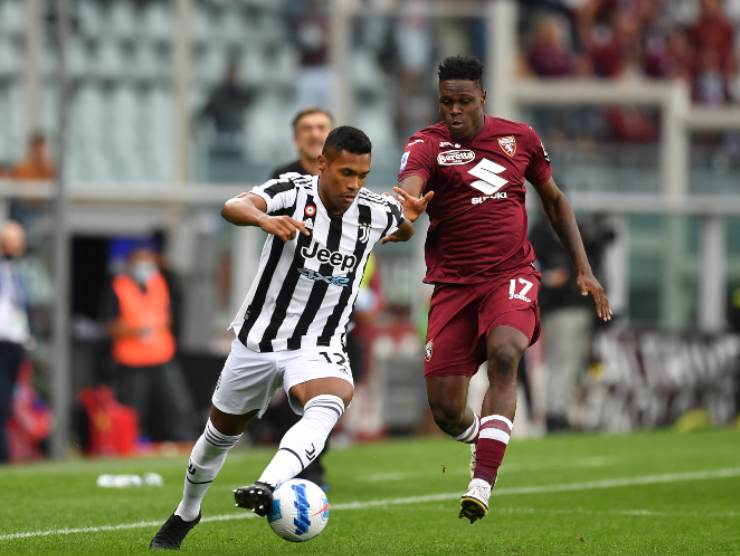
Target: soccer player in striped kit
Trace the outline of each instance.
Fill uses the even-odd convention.
[[[408,240],[414,233],[408,218],[417,219],[433,192],[417,202],[405,216],[398,201],[362,188],[371,166],[371,142],[361,130],[344,125],[333,130],[326,139],[320,159],[319,175],[284,174],[226,202],[221,215],[232,224],[258,226],[269,234],[263,247],[258,272],[241,307],[230,326],[236,336],[213,395],[210,419],[191,452],[181,502],[150,543],[151,548],[177,549],[190,529],[201,520],[200,506],[208,488],[225,462],[228,451],[237,443],[249,419],[264,414],[274,392],[282,384],[295,412],[303,416],[284,436],[274,457],[254,484],[234,490],[236,504],[263,516],[271,510],[273,489],[300,473],[322,451],[327,437],[353,397],[353,380],[344,345],[345,330],[362,278],[364,268],[373,246],[393,234],[396,240]]]

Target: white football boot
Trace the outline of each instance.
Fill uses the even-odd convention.
[[[473,478],[469,483],[467,492],[461,497],[459,518],[468,518],[471,524],[477,520],[482,518],[487,514],[492,486],[482,479]]]

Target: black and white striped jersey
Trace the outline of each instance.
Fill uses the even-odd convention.
[[[258,271],[247,295],[230,327],[236,332],[240,341],[250,349],[263,352],[290,350],[320,346],[342,347],[346,328],[360,285],[368,257],[375,243],[385,236],[394,232],[403,221],[402,209],[397,200],[362,189],[353,203],[341,217],[331,217],[318,196],[318,177],[289,173],[251,190],[266,201],[268,215],[286,215],[304,222],[311,235],[298,234],[293,240],[284,243],[272,234],[267,237],[260,258]]]

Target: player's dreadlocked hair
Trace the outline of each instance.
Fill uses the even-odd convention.
[[[439,81],[454,80],[469,80],[481,83],[483,71],[483,64],[475,57],[458,55],[447,57],[438,67],[438,75]]]
[[[328,151],[338,152],[343,150],[355,154],[367,154],[371,152],[372,148],[371,141],[364,132],[354,127],[348,126],[339,126],[332,130],[327,137],[325,141],[322,153],[326,156]]]

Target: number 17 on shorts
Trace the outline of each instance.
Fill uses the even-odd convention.
[[[515,299],[530,303],[533,301],[527,295],[534,285],[532,281],[520,277],[518,278],[512,278],[509,283],[509,299]]]

